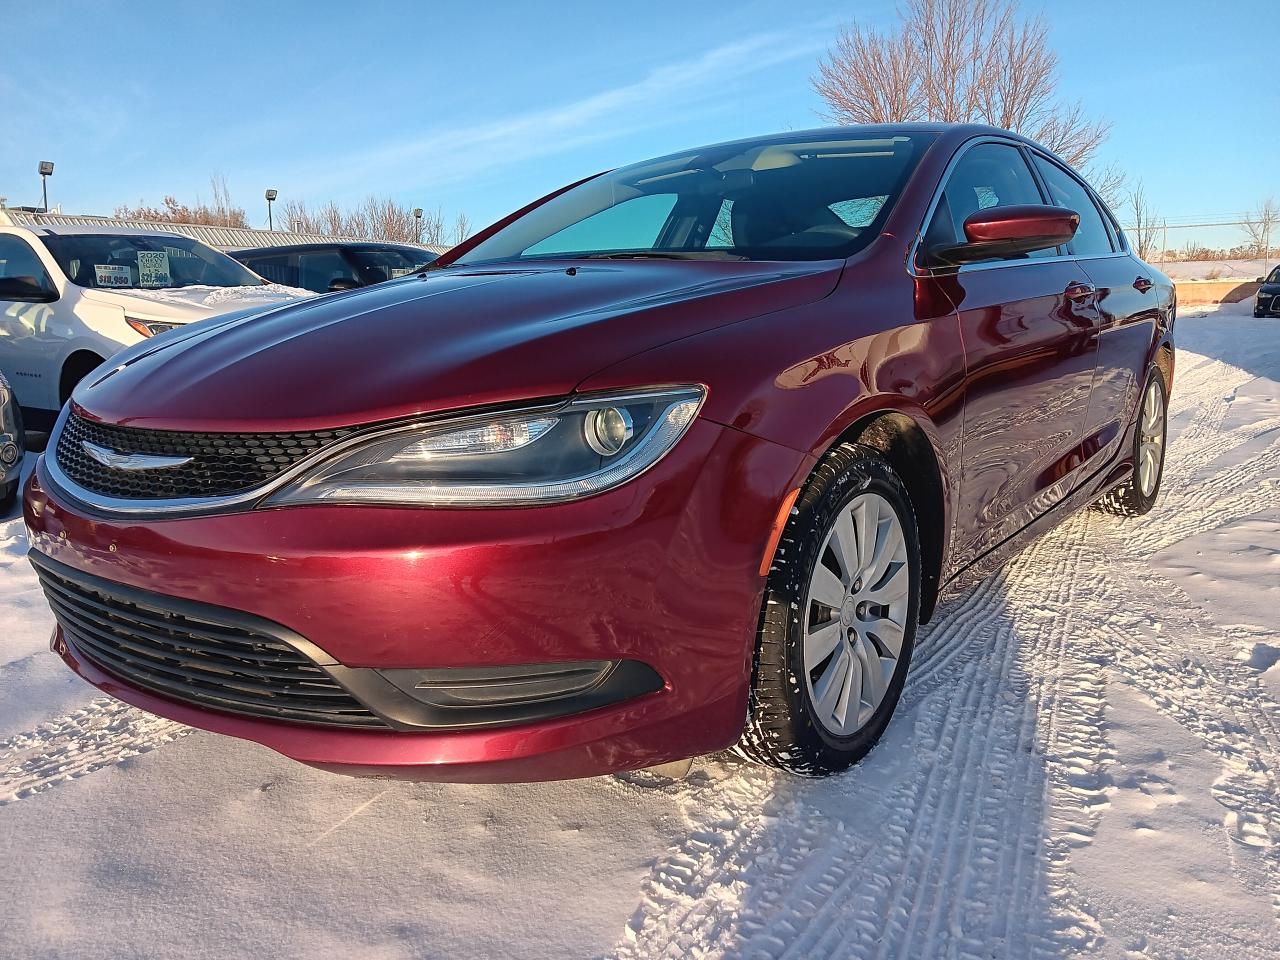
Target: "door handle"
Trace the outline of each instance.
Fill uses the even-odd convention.
[[[1096,289],[1093,284],[1081,282],[1073,282],[1066,287],[1064,294],[1067,299],[1078,302],[1087,300],[1093,297],[1096,293]]]
[[[1133,281],[1133,286],[1138,292],[1145,294],[1155,285],[1152,280],[1143,276],[1139,276]]]

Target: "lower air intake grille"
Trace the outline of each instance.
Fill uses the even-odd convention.
[[[46,596],[67,639],[81,657],[130,685],[166,698],[226,713],[311,725],[390,729],[308,657],[284,641],[248,624],[235,611],[116,586],[43,559],[33,560]]]

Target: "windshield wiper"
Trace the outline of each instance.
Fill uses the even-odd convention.
[[[746,257],[724,251],[707,250],[709,251],[638,251],[626,252],[578,254],[566,259],[604,260],[613,259],[662,259],[685,260],[746,260]]]

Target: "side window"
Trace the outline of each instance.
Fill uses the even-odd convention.
[[[350,267],[337,250],[325,250],[308,253],[297,254],[299,286],[315,291],[327,291],[331,282],[336,279],[356,280]]]
[[[677,198],[677,194],[652,194],[639,196],[605,209],[537,242],[523,251],[524,255],[550,255],[583,251],[634,250],[646,250],[654,247],[674,208]]]
[[[0,235],[0,278],[23,277],[46,289],[54,289],[43,265],[31,247],[19,237],[11,235]]]
[[[1045,202],[1021,151],[1013,146],[997,143],[981,143],[969,149],[953,169],[926,235],[928,245],[964,242],[963,224],[966,218],[979,210],[1000,206],[1024,204],[1041,204]],[[1057,247],[1024,255],[1033,258],[1058,255]]]
[[[1077,256],[1103,256],[1114,252],[1109,234],[1102,218],[1089,192],[1069,173],[1055,163],[1037,154],[1035,158],[1036,165],[1047,186],[1053,204],[1071,209],[1079,213],[1081,220],[1076,233],[1068,247]]]
[[[273,256],[252,258],[246,261],[246,266],[265,279],[271,282],[291,286],[299,286],[296,257],[291,258],[286,256]]]

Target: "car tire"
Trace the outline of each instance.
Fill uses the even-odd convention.
[[[914,509],[901,479],[875,449],[848,442],[837,447],[822,460],[799,495],[778,544],[764,591],[754,656],[747,723],[737,750],[747,758],[801,775],[822,776],[840,771],[859,761],[881,737],[901,694],[912,653],[919,609],[920,550]],[[840,540],[851,541],[846,552]]]
[[[0,517],[8,515],[16,503],[20,486],[19,482],[16,481],[0,490]]]
[[[1253,316],[1256,319],[1260,319],[1265,318],[1265,313],[1261,311],[1255,310],[1254,309]]]
[[[1153,367],[1144,386],[1133,443],[1133,467],[1131,473],[1121,485],[1113,489],[1095,504],[1097,509],[1116,516],[1133,517],[1144,515],[1151,510],[1158,496],[1162,479],[1167,437],[1167,389],[1162,372]]]

